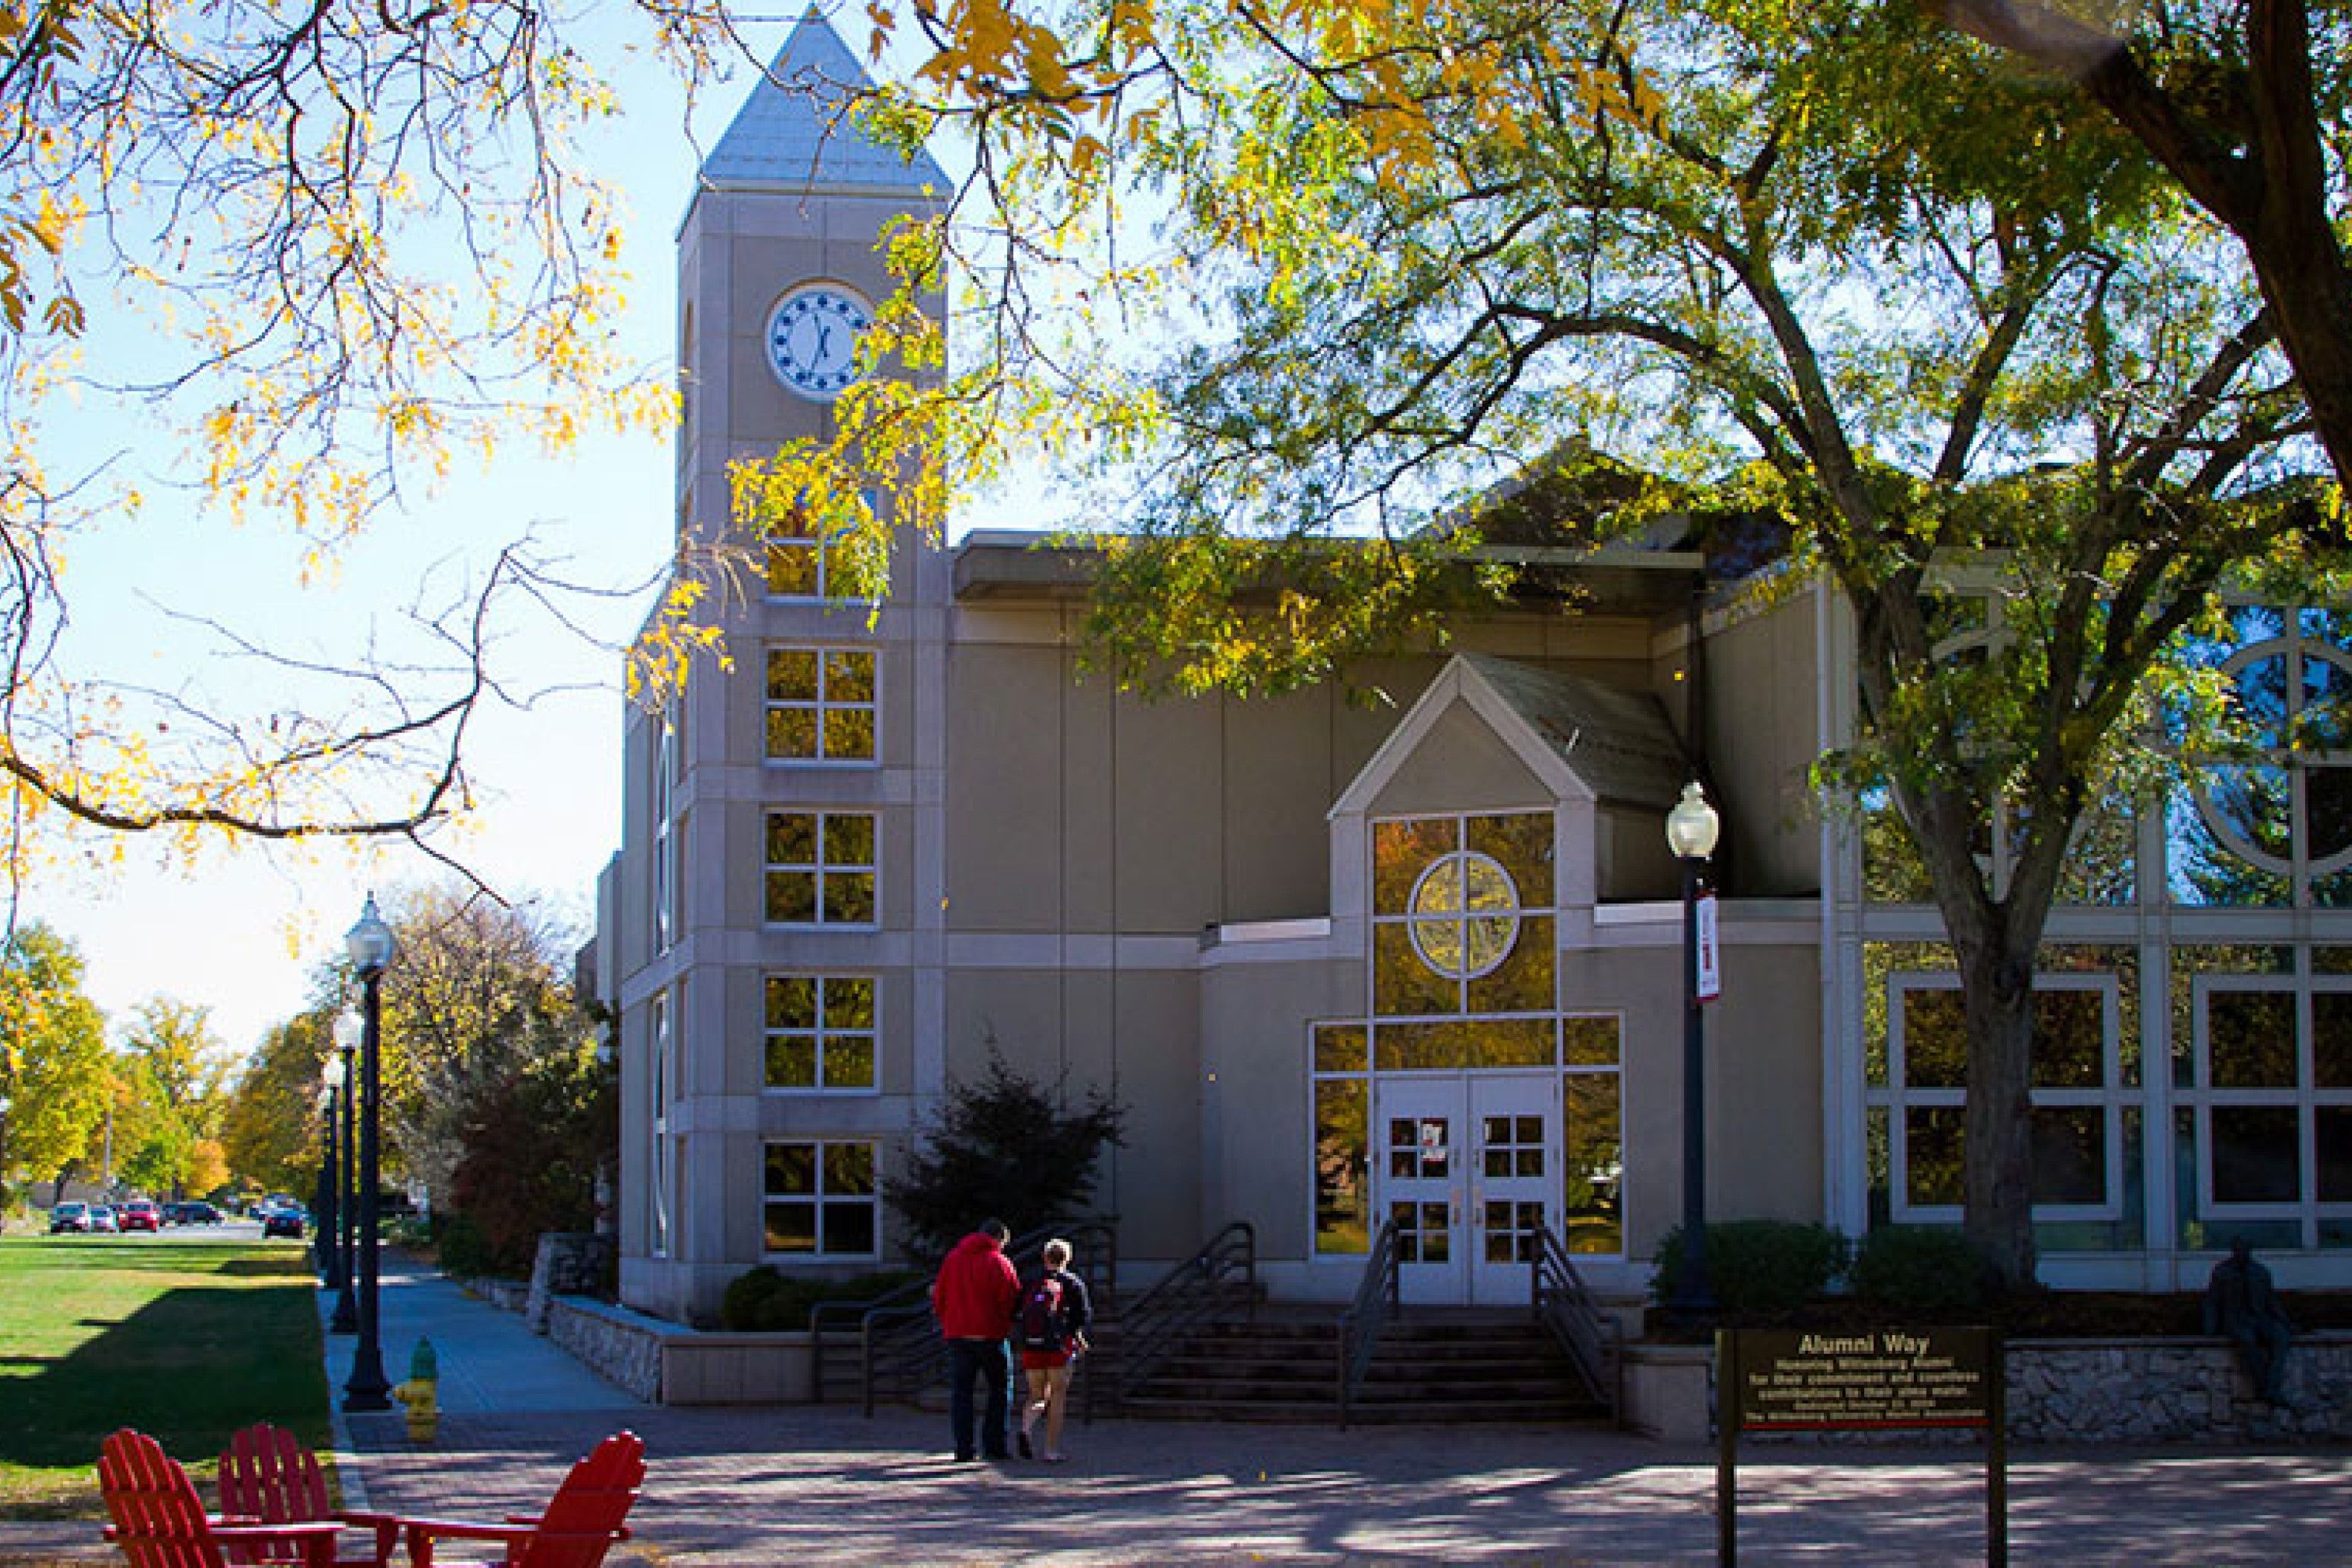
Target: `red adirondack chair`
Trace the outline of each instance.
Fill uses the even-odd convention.
[[[351,1529],[373,1531],[372,1542],[357,1555],[336,1553],[335,1568],[387,1568],[398,1545],[399,1522],[392,1514],[331,1509],[325,1472],[317,1457],[287,1430],[264,1422],[234,1433],[220,1458],[217,1481],[223,1514],[239,1524],[332,1521]],[[288,1557],[284,1543],[241,1542],[226,1549],[232,1564],[255,1564]]]
[[[447,1539],[497,1543],[503,1552],[492,1563],[472,1563],[462,1568],[598,1568],[614,1544],[629,1537],[625,1520],[639,1491],[646,1471],[643,1439],[625,1430],[604,1439],[593,1453],[576,1463],[542,1515],[495,1524],[430,1519],[404,1519],[401,1521],[414,1568],[461,1568],[436,1558],[436,1542]]]
[[[226,1549],[250,1542],[266,1542],[286,1561],[299,1561],[305,1568],[334,1568],[333,1536],[342,1527],[331,1521],[263,1526],[236,1525],[210,1519],[187,1472],[147,1435],[125,1428],[105,1439],[99,1465],[100,1489],[112,1521],[105,1533],[135,1568],[227,1568]]]

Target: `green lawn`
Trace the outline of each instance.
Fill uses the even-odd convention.
[[[124,1425],[150,1432],[206,1484],[224,1438],[241,1426],[264,1418],[291,1427],[306,1443],[323,1447],[330,1433],[315,1278],[306,1268],[307,1251],[289,1244],[184,1237],[0,1236],[0,1518],[99,1517],[94,1467],[102,1437]]]

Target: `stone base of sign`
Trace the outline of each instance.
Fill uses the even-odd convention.
[[[1711,1438],[1714,1388],[1714,1360],[1711,1346],[1667,1345],[1635,1342],[1626,1345],[1621,1353],[1622,1390],[1621,1424],[1628,1430],[1663,1442],[1704,1444]]]

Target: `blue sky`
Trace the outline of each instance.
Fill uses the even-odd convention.
[[[362,626],[394,632],[401,607],[420,591],[443,597],[483,574],[498,550],[524,532],[574,581],[617,588],[648,583],[669,552],[672,457],[667,437],[597,437],[551,459],[521,441],[490,468],[459,467],[436,495],[412,497],[346,552],[333,579],[298,591],[292,584],[302,542],[267,518],[237,527],[178,496],[156,495],[145,514],[80,542],[68,564],[76,646],[101,653],[115,678],[163,689],[190,682],[243,701],[261,675],[193,632],[180,616],[214,616],[294,652],[345,647]],[[442,870],[414,853],[286,852],[231,844],[186,872],[154,847],[134,840],[97,846],[113,865],[45,871],[26,893],[19,918],[41,919],[77,942],[89,963],[88,990],[119,1027],[139,1000],[159,994],[210,1008],[215,1036],[238,1058],[307,1002],[310,973],[333,954],[370,890],[394,904],[402,886],[439,879]],[[622,698],[618,653],[650,601],[644,592],[570,606],[594,636],[583,639],[545,618],[517,617],[499,657],[530,707],[485,712],[468,752],[483,808],[453,849],[507,894],[539,899],[587,932],[596,873],[617,845]],[[614,72],[628,112],[593,138],[592,164],[626,197],[629,306],[622,326],[631,357],[667,370],[675,327],[673,241],[697,163],[679,90],[656,63]],[[57,434],[105,456],[114,475],[166,474],[185,454],[176,437],[142,431],[113,416],[63,406],[50,416]],[[703,146],[713,141],[750,85],[741,68],[700,105],[694,121]],[[786,31],[781,21],[753,30],[754,44],[772,53]]]

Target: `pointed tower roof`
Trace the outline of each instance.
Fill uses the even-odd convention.
[[[874,87],[857,60],[824,16],[813,7],[799,21],[764,77],[759,80],[701,166],[700,179],[705,187],[875,194],[902,197],[927,188],[945,194],[950,182],[926,151],[908,160],[868,136],[851,107]]]

